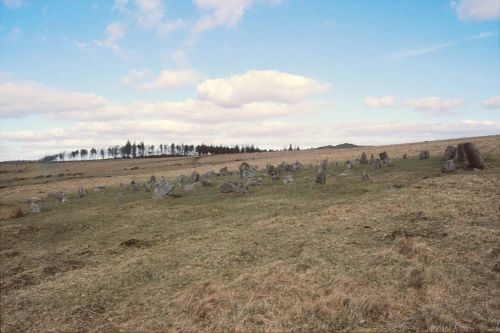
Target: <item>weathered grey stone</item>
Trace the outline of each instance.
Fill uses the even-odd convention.
[[[156,182],[154,187],[153,194],[153,199],[157,200],[165,198],[167,196],[172,194],[175,187],[175,184],[170,182],[169,181],[165,179],[161,179],[160,181]]]
[[[371,181],[371,177],[369,175],[365,170],[362,174],[362,181]]]
[[[30,207],[30,212],[34,214],[37,213],[41,213],[42,211],[42,209],[40,205],[34,202],[31,202]]]
[[[293,163],[291,169],[292,172],[296,172],[301,171],[303,167],[301,163],[298,161],[297,161]]]
[[[183,185],[191,183],[190,182],[190,178],[188,176],[184,175],[180,175],[178,178],[179,183]]]
[[[194,184],[186,184],[184,187],[184,191],[188,192],[192,192],[195,191],[195,187]]]
[[[253,178],[246,182],[250,186],[260,186],[264,185],[264,182],[262,178],[260,177],[256,178]]]
[[[283,178],[283,184],[289,184],[293,182],[294,180],[294,178],[290,175],[285,175]]]
[[[430,154],[428,150],[424,150],[420,152],[419,156],[419,160],[429,159],[430,158]]]
[[[39,196],[33,196],[27,199],[27,203],[35,203],[43,201],[41,200],[43,199]]]
[[[157,181],[156,176],[152,175],[151,177],[150,175],[150,180],[149,181],[153,183],[155,183]]]
[[[211,186],[213,185],[212,181],[208,180],[203,180],[202,183],[203,186]]]
[[[239,167],[239,172],[241,180],[242,179],[251,179],[256,177],[257,171],[256,167],[252,166],[245,162],[242,162]]]
[[[219,175],[222,176],[226,176],[230,175],[230,173],[227,167],[226,166],[222,168],[221,168],[219,172]]]
[[[324,184],[326,183],[327,173],[327,168],[328,162],[325,158],[325,160],[321,161],[316,178],[316,183],[319,184]]]
[[[444,160],[449,160],[454,158],[456,154],[457,150],[456,147],[449,145],[445,150],[443,157]]]
[[[367,154],[364,151],[361,156],[359,162],[360,160],[360,164],[367,164],[368,162]]]
[[[214,171],[209,171],[205,173],[202,175],[205,177],[214,177],[216,175]]]
[[[79,197],[80,198],[85,197],[87,194],[87,190],[81,186],[79,186],[77,192],[77,193]]]
[[[248,185],[243,181],[238,179],[236,180],[229,180],[222,183],[218,186],[218,190],[222,193],[228,193],[232,192],[239,193],[245,193],[249,192],[249,190]]]
[[[380,160],[381,159],[378,158],[374,159],[372,165],[374,170],[375,169],[380,169],[382,167],[381,164]]]
[[[374,156],[375,155],[371,154],[370,159],[370,164],[373,164],[374,160]]]
[[[354,167],[353,163],[351,162],[353,161],[348,160],[347,163],[347,168],[350,170],[352,170]]]
[[[195,183],[199,181],[200,176],[198,172],[197,171],[193,171],[190,177],[189,178],[189,182],[191,183]]]
[[[271,176],[275,176],[279,173],[278,172],[275,166],[271,164],[267,164],[266,167],[266,169],[267,175]]]
[[[482,158],[476,146],[471,142],[466,142],[468,143],[464,143],[463,147],[465,152],[466,158],[470,168],[480,169],[481,170],[485,168],[484,160]]]
[[[61,191],[56,191],[54,192],[50,192],[48,193],[48,197],[52,197],[62,202],[67,202],[69,201],[68,197],[66,193]]]
[[[392,161],[389,157],[387,152],[385,151],[379,154],[380,159],[386,166],[391,167],[393,166],[393,162]]]
[[[452,159],[448,159],[444,164],[441,170],[444,173],[449,173],[455,171],[455,165],[453,160]]]

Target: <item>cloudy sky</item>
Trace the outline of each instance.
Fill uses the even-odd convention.
[[[349,142],[360,144],[396,143],[500,133],[500,59],[499,34],[500,0],[364,0],[185,0],[0,0],[0,160],[36,158],[61,151],[121,144],[128,139],[157,145],[170,142],[228,144],[255,144],[264,148],[281,148],[290,143],[306,147]]]

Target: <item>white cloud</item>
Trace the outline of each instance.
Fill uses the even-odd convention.
[[[364,105],[367,107],[372,108],[388,108],[397,106],[397,98],[394,96],[387,96],[383,97],[366,97],[364,101]]]
[[[114,52],[119,55],[126,59],[128,58],[125,51],[121,49],[119,45],[118,46],[118,41],[122,39],[125,35],[125,30],[126,28],[124,24],[120,22],[114,22],[107,25],[105,31],[106,38],[103,40],[98,40],[94,41],[96,45],[104,47],[109,48]]]
[[[452,5],[455,9],[457,13],[460,20],[492,20],[496,19],[500,17],[500,0],[461,0],[459,1],[452,1]]]
[[[243,74],[239,75],[234,75],[226,79],[214,79],[206,80],[198,86],[198,99],[212,101],[222,106],[229,107],[240,106],[247,103],[265,101],[273,101],[283,103],[296,103],[313,94],[325,92],[329,90],[330,86],[310,78],[272,70],[259,71],[255,70],[250,70]]]
[[[415,108],[417,110],[422,110],[430,112],[432,114],[439,115],[452,113],[453,109],[460,107],[465,105],[465,101],[461,99],[442,99],[439,97],[425,97],[423,98],[413,99],[409,99],[405,101],[405,105]]]
[[[7,7],[11,9],[17,9],[21,7],[23,5],[24,1],[22,0],[2,0],[2,3]]]
[[[193,43],[199,35],[208,30],[223,26],[231,28],[236,26],[248,9],[252,6],[255,1],[253,0],[193,0],[196,5],[199,9],[208,13],[201,16],[195,23],[191,30],[191,35],[188,43]],[[273,5],[281,4],[281,0],[263,0],[263,2]]]
[[[483,103],[482,103],[485,108],[492,109],[500,109],[500,95],[496,96],[494,96],[490,98],[484,100]]]
[[[154,80],[150,82],[146,82],[141,85],[141,88],[146,90],[157,89],[171,88],[180,86],[184,86],[193,84],[199,81],[200,77],[194,70],[190,69],[184,69],[180,70],[162,70],[159,74]]]
[[[120,79],[120,83],[125,86],[129,86],[134,84],[145,79],[149,74],[149,70],[145,69],[140,69],[142,70],[132,70]]]
[[[486,38],[493,37],[495,34],[492,32],[483,32],[479,34],[471,37],[470,36],[469,40],[474,40]]]
[[[392,61],[395,61],[403,59],[417,56],[437,51],[438,50],[451,46],[455,44],[455,42],[448,42],[444,43],[436,44],[419,48],[397,52],[392,55],[391,58]]]

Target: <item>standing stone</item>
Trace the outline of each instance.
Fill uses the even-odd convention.
[[[362,181],[370,181],[371,179],[369,175],[365,170],[362,174]]]
[[[149,181],[153,183],[155,183],[157,181],[156,176],[152,175],[151,177],[150,175],[150,180]]]
[[[240,178],[244,179],[245,177],[246,179],[246,174],[250,167],[250,165],[248,163],[244,162],[242,162],[239,167],[239,170]]]
[[[403,160],[406,160],[407,158],[407,154],[405,154],[407,153],[403,154]]]
[[[199,181],[200,176],[198,172],[197,171],[193,171],[193,172],[189,178],[189,182],[191,183],[195,183]]]
[[[30,212],[34,214],[37,213],[41,213],[42,210],[40,205],[34,202],[31,202],[30,207]]]
[[[178,177],[178,181],[183,185],[189,184],[190,182],[190,178],[185,175],[181,175]]]
[[[347,161],[347,167],[350,171],[351,170],[354,168],[352,161],[348,160],[350,161]]]
[[[393,166],[393,162],[390,159],[387,152],[385,151],[379,154],[380,159],[386,166],[391,167]]]
[[[294,179],[291,175],[287,175],[283,177],[283,184],[289,184],[293,182],[294,180]]]
[[[456,154],[457,158],[457,162],[460,163],[464,163],[466,160],[465,152],[464,148],[464,144],[463,143],[459,143],[457,146],[457,152]]]
[[[154,187],[153,194],[153,199],[157,200],[162,199],[167,196],[172,194],[175,187],[175,184],[170,182],[166,179],[162,179],[158,182],[156,182]]]
[[[293,165],[292,163],[292,170],[290,171],[295,172],[300,171],[302,168],[302,164],[298,161],[296,161],[296,163],[295,161]]]
[[[368,162],[367,156],[365,152],[363,152],[360,159],[360,163],[363,164],[367,164]]]
[[[445,150],[443,157],[444,160],[449,160],[454,158],[456,154],[457,150],[455,147],[450,145]]]
[[[382,167],[381,164],[380,160],[381,159],[377,158],[376,159],[375,158],[373,162],[372,166],[373,164],[373,169],[380,169]]]
[[[79,198],[85,197],[87,194],[87,190],[85,189],[81,186],[80,185],[77,191],[77,195],[78,193]]]
[[[455,171],[455,165],[453,160],[452,159],[448,159],[444,164],[441,170],[443,173],[447,173]]]
[[[232,192],[239,193],[245,193],[249,192],[249,189],[247,184],[241,180],[237,179],[238,180],[229,180],[220,184],[218,188],[221,193],[228,193]]]
[[[430,158],[430,154],[428,150],[424,150],[420,152],[419,156],[419,160],[429,159]]]
[[[468,164],[469,164],[470,168],[482,169],[486,168],[483,160],[480,154],[478,149],[476,147],[472,142],[468,142],[463,144],[463,146]]]
[[[230,173],[227,167],[226,166],[222,168],[221,168],[219,172],[219,175],[222,176],[226,176],[230,175]]]
[[[328,162],[325,158],[325,160],[321,161],[316,178],[316,183],[319,184],[324,184],[326,183],[327,173],[327,166]]]
[[[370,164],[373,164],[374,162],[374,156],[372,153],[370,159]]]
[[[271,164],[267,164],[266,167],[267,175],[270,176],[275,176],[279,173],[278,172],[275,166]]]

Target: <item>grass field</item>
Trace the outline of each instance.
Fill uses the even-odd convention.
[[[478,138],[339,150],[312,150],[219,156],[137,160],[0,164],[0,188],[1,332],[122,332],[169,331],[190,332],[207,331],[228,332],[435,331],[500,331],[500,135]],[[171,176],[218,169],[226,165],[234,171],[243,160],[262,168],[268,163],[301,161],[306,167],[293,175],[295,182],[287,185],[264,176],[264,186],[251,187],[251,192],[243,195],[218,193],[216,185],[229,177],[211,177],[214,186],[197,186],[195,192],[186,192],[178,186],[175,197],[153,202],[151,192],[124,190],[118,184],[147,180],[150,175]],[[441,174],[442,154],[446,145],[464,141],[474,141],[485,157],[487,169],[479,171],[461,169],[452,174]],[[348,171],[343,163],[330,163],[327,185],[314,185],[316,166],[323,157],[332,162],[358,158],[362,152],[377,153],[387,149],[396,166],[375,170],[355,162],[355,170]],[[30,195],[43,195],[52,190],[65,190],[70,196],[69,204],[46,200],[48,211],[23,216],[28,207],[24,202]],[[80,185],[90,188],[88,196],[78,199],[75,188]],[[419,161],[416,157],[421,149],[431,150],[431,159]],[[366,169],[372,178],[372,182],[361,182],[361,174]],[[98,184],[107,188],[97,193],[91,189]],[[403,152],[411,155],[409,160],[401,160]]]

